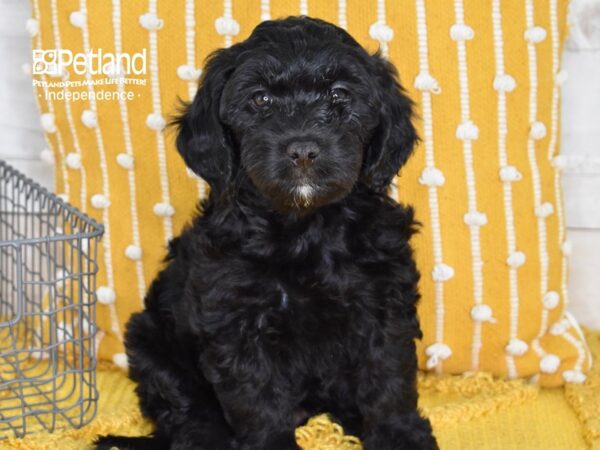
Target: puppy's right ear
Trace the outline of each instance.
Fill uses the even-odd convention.
[[[200,83],[199,88],[192,102],[186,105],[182,113],[173,123],[179,128],[176,143],[177,149],[190,169],[209,183],[212,191],[218,195],[225,190],[228,183],[233,176],[234,166],[233,144],[219,116],[221,94],[235,66],[236,48],[217,50],[208,57]]]

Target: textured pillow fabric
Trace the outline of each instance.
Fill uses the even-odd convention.
[[[63,73],[72,82],[105,81],[101,84],[36,87],[43,125],[52,151],[43,154],[56,162],[57,192],[104,224],[107,230],[99,254],[98,318],[100,355],[122,366],[127,365],[122,345],[122,329],[130,314],[140,308],[146,288],[160,266],[166,243],[189,220],[199,196],[207,195],[205,182],[189,175],[173,145],[173,135],[163,128],[177,108],[176,96],[187,99],[194,94],[204,58],[214,49],[243,40],[260,20],[304,13],[341,25],[370,50],[380,50],[398,66],[402,82],[419,107],[421,144],[389,194],[415,206],[422,228],[414,243],[422,276],[420,314],[424,337],[418,348],[421,368],[445,374],[484,370],[505,378],[531,377],[546,386],[583,381],[591,362],[585,341],[575,321],[565,312],[568,242],[565,235],[560,184],[561,159],[557,147],[559,87],[565,76],[558,63],[565,30],[566,2],[542,0],[480,2],[476,0],[394,2],[350,0],[336,2],[273,0],[207,2],[195,0],[128,2],[32,1],[32,18],[28,23],[35,49],[67,48],[75,52],[147,52],[147,74],[127,76],[125,85],[103,75]],[[66,99],[76,93],[90,97],[102,93],[131,92],[130,99]],[[61,78],[34,74],[34,81],[60,82]]]

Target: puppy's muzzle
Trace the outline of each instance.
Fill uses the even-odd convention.
[[[286,151],[287,154],[295,166],[304,169],[311,167],[319,155],[320,151],[318,144],[313,141],[301,141],[295,140],[288,144]]]

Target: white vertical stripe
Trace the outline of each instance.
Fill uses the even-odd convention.
[[[586,351],[585,347],[582,342],[567,331],[563,333],[562,332],[561,337],[568,342],[577,350],[578,356],[574,366],[573,370],[580,372],[582,371],[584,363],[586,359]]]
[[[560,87],[556,80],[557,75],[559,71],[559,49],[560,45],[559,38],[558,21],[557,0],[550,0],[549,6],[550,10],[550,20],[552,51],[552,72],[554,83],[552,93],[551,119],[550,137],[547,158],[551,162],[556,153],[558,129],[558,104],[560,96]],[[558,224],[558,243],[560,249],[566,238],[565,223],[564,224],[560,168],[554,167],[554,179],[555,201]],[[584,362],[586,357],[586,352],[584,344],[585,338],[581,335],[582,342],[578,342],[576,338],[567,333],[563,337],[575,347],[579,355],[574,370],[581,371]],[[563,298],[563,306],[566,310],[568,303],[567,275],[568,261],[567,256],[563,251],[561,259],[561,291]]]
[[[593,358],[591,350],[588,345],[584,334],[579,324],[575,318],[574,318],[570,312],[566,311],[565,316],[566,319],[575,330],[583,347],[587,356],[588,366],[588,370],[591,370],[593,363]]]
[[[466,124],[473,125],[470,116],[470,105],[466,47],[465,40],[457,38],[458,65],[460,92],[460,101],[462,126]],[[480,225],[469,225],[471,248],[473,279],[473,296],[475,305],[483,304],[483,278],[480,242]],[[463,150],[466,179],[468,203],[468,212],[477,214],[477,197],[472,148],[472,136],[466,136],[463,140]],[[472,341],[471,364],[472,370],[478,370],[479,364],[479,356],[481,348],[481,331],[482,323],[474,320],[473,325],[474,329]],[[462,0],[455,0],[454,5],[455,9],[456,25],[464,26],[464,12]]]
[[[232,10],[233,10],[232,0],[224,0],[224,13],[223,17],[226,19],[231,19],[233,18],[233,14]],[[225,34],[225,42],[224,47],[229,48],[232,44],[232,36],[229,34]]]
[[[308,0],[300,0],[300,15],[308,16],[309,12],[308,11]]]
[[[185,5],[185,16],[186,38],[186,52],[187,66],[190,68],[196,69],[195,41],[195,30],[196,26],[195,15],[195,0],[186,0]],[[198,80],[195,78],[188,80],[188,98],[191,102],[193,100],[198,86]],[[206,195],[206,182],[201,179],[197,179],[197,184],[199,199],[202,200]]]
[[[437,186],[429,186],[428,190],[434,265],[443,264],[442,241],[438,195]],[[432,99],[430,90],[422,90],[422,112],[423,116],[425,157],[427,169],[435,169],[433,129]],[[425,0],[416,0],[417,27],[420,75],[429,75],[427,26],[426,19]],[[444,304],[444,281],[434,279],[435,293],[435,343],[444,343],[444,319],[445,315]],[[436,371],[441,374],[443,361],[436,365]]]
[[[271,20],[270,5],[270,0],[261,0],[260,6],[261,12],[261,21]]]
[[[389,41],[393,35],[391,29],[386,23],[386,5],[385,0],[377,0],[377,22],[371,26],[370,31],[371,37],[378,40],[380,47],[381,56],[386,59],[389,57]],[[398,190],[398,176],[395,174],[389,189],[389,194],[395,201],[399,201]],[[390,35],[385,35],[389,29]]]
[[[530,88],[529,93],[529,121],[530,125],[537,121],[537,98],[538,90],[537,67],[537,59],[535,43],[528,39],[527,44]],[[540,267],[540,302],[544,296],[548,289],[548,268],[549,262],[547,248],[547,239],[546,222],[544,217],[537,216],[537,221]],[[527,143],[527,150],[532,178],[533,193],[534,201],[534,208],[536,209],[542,204],[542,195],[540,175],[539,169],[537,164],[535,142],[533,138],[529,135]],[[547,332],[549,309],[543,308],[540,323],[540,328],[537,336],[531,345],[539,356],[544,356],[546,353],[539,343],[539,339]],[[526,0],[525,4],[526,24],[527,29],[531,29],[534,25],[534,9],[533,0]]]
[[[385,0],[377,0],[377,22],[380,24],[386,24],[386,7]],[[388,58],[389,54],[389,49],[387,41],[381,40],[380,43],[381,53],[384,58]]]
[[[142,249],[139,231],[139,218],[137,204],[136,177],[134,168],[127,170],[129,191],[131,222],[131,234],[132,244]],[[124,139],[125,149],[126,154],[134,158],[133,148],[129,123],[128,110],[127,104],[124,93],[124,78],[121,78],[117,86],[119,97],[119,107]],[[122,43],[121,0],[112,0],[112,15],[115,44],[115,51],[118,55],[123,52]],[[143,305],[143,301],[145,296],[145,280],[143,268],[143,262],[141,258],[135,261],[136,274],[140,304]]]
[[[505,74],[502,23],[502,18],[500,6],[501,0],[493,0],[492,13],[494,40],[494,51],[496,63],[496,79],[502,78]],[[497,89],[498,103],[497,107],[498,115],[498,145],[499,167],[502,168],[508,166],[508,159],[506,145],[507,126],[506,93],[504,89]],[[507,239],[507,257],[517,251],[512,196],[512,181],[503,181],[503,193],[506,233]],[[509,275],[509,299],[510,305],[509,340],[518,338],[519,300],[517,268],[508,265]],[[513,354],[506,354],[507,369],[509,378],[517,378],[518,376]]]
[[[70,194],[70,185],[65,160],[65,154],[62,134],[59,127],[56,127],[56,132],[52,134],[56,134],[58,152],[60,158],[57,165],[60,168],[64,182],[64,193],[68,198]],[[35,45],[36,50],[43,50],[42,39],[41,17],[38,0],[33,0],[33,9],[34,17],[38,22],[40,24]],[[40,77],[42,84],[42,89],[43,95],[46,101],[48,112],[55,116],[55,110],[53,101],[48,95],[47,78],[45,74],[41,74]],[[43,111],[36,88],[34,94],[35,99],[38,104],[39,112]],[[47,143],[52,147],[48,132],[44,133]]]
[[[95,136],[99,155],[103,195],[110,200],[110,186],[108,169],[103,139],[101,131],[91,74],[89,70],[86,70],[86,79],[88,87],[90,109],[96,116],[98,122],[94,129]],[[104,235],[102,240],[104,252],[105,268],[108,287],[114,291],[114,276],[112,263],[111,234],[111,230],[109,216],[109,206],[102,209],[102,220],[105,230]],[[91,50],[88,23],[87,0],[80,0],[80,11],[86,19],[82,29],[84,53],[88,54]],[[111,323],[111,330],[120,341],[123,339],[119,323],[115,305],[112,303],[108,305]]]
[[[162,117],[162,113],[160,93],[158,58],[158,34],[155,28],[148,29],[149,37],[149,50],[152,105],[154,115]],[[161,188],[161,200],[163,204],[171,205],[169,186],[167,163],[165,141],[162,129],[157,129],[156,133],[158,162],[159,166],[159,180]],[[173,227],[170,213],[163,215],[163,224],[166,242],[168,243],[173,236]],[[149,0],[149,13],[157,16],[157,4],[158,0]]]
[[[347,1],[345,0],[338,0],[338,23],[341,28],[346,29],[347,29]]]
[[[188,67],[192,68],[196,68],[195,53],[195,29],[196,25],[195,16],[195,0],[185,0],[185,17],[186,41],[186,58]],[[193,99],[197,86],[195,78],[188,81],[188,95],[189,99]]]
[[[85,213],[87,209],[86,173],[85,164],[84,164],[78,136],[72,114],[71,105],[67,91],[68,91],[66,83],[63,87],[65,111],[69,128],[72,138],[75,151],[82,161],[81,166],[77,169],[80,173],[80,180],[81,184],[80,189],[80,209]],[[58,14],[57,0],[51,0],[51,10],[52,26],[55,44],[56,49],[62,49],[61,37],[60,34]]]

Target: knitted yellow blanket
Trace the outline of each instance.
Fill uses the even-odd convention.
[[[421,410],[430,418],[441,448],[445,450],[505,450],[510,449],[529,450],[574,450],[590,448],[600,450],[600,367],[596,364],[584,385],[569,385],[563,389],[540,389],[522,382],[497,380],[485,374],[455,377],[420,376]],[[142,435],[151,432],[151,425],[143,419],[138,408],[132,384],[120,370],[103,365],[99,370],[97,379],[100,395],[98,414],[94,421],[81,429],[60,430],[52,434],[46,433],[33,434],[23,439],[10,439],[0,442],[0,449],[42,450],[47,449],[87,449],[92,439],[99,434]],[[296,432],[297,442],[306,450],[358,450],[362,448],[358,439],[343,435],[341,428],[323,415],[313,418]],[[600,355],[600,332],[588,333],[588,341],[596,358]]]

